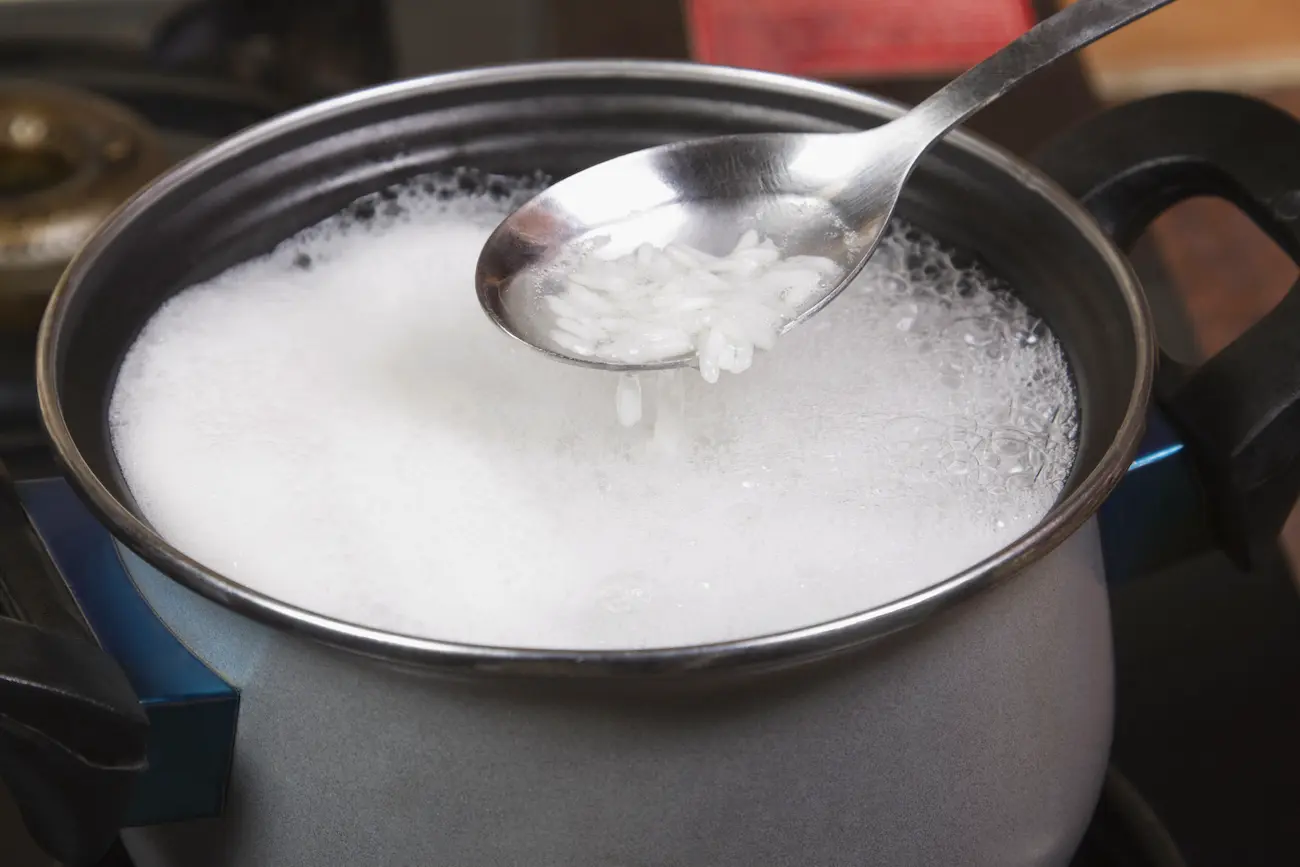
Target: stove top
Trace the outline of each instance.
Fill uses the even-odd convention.
[[[188,652],[154,616],[129,579],[111,536],[96,522],[64,481],[52,475],[49,462],[33,452],[25,460],[11,461],[19,471],[0,488],[0,553],[16,534],[33,532],[67,589],[51,588],[44,575],[10,574],[0,585],[0,603],[9,598],[28,620],[45,624],[64,596],[72,602],[86,633],[111,653],[123,667],[151,720],[150,771],[137,787],[127,816],[131,825],[188,820],[222,813],[239,705],[238,694]],[[1143,708],[1135,715],[1133,696],[1123,689],[1118,699],[1122,732],[1131,716],[1139,729],[1118,742],[1096,813],[1071,867],[1170,867],[1221,863],[1213,853],[1222,845],[1236,855],[1247,854],[1240,842],[1201,834],[1224,809],[1214,794],[1231,789],[1232,773],[1220,783],[1204,778],[1197,787],[1163,769],[1153,788],[1175,799],[1163,801],[1186,826],[1178,836],[1126,770],[1121,757],[1132,750],[1136,772],[1147,775],[1150,765],[1179,764],[1179,757],[1163,747],[1170,741],[1159,718]],[[1241,594],[1210,594],[1192,580],[1153,595],[1144,591],[1152,577],[1126,573],[1118,563],[1112,571],[1127,578],[1115,588],[1116,622],[1150,623],[1150,613],[1140,608],[1148,599],[1189,612],[1192,608],[1180,591],[1184,587],[1219,607]],[[1139,643],[1129,644],[1124,632],[1116,632],[1119,671],[1138,672],[1163,663]],[[1236,602],[1243,612],[1264,601],[1273,612],[1289,611],[1292,618],[1300,618],[1300,607],[1273,604],[1282,600],[1255,598]],[[120,842],[107,855],[98,867],[135,867]],[[1143,452],[1154,455],[1170,452],[1158,423]],[[1287,802],[1261,801],[1251,809],[1284,818]],[[1251,643],[1232,640],[1225,656],[1252,649]],[[1205,860],[1183,860],[1188,848],[1206,851]],[[1144,693],[1149,685],[1121,675],[1121,684],[1133,682]],[[1234,586],[1259,589],[1266,583],[1247,580]],[[1222,571],[1217,564],[1204,573],[1217,581]],[[1178,679],[1162,677],[1155,690]],[[1122,543],[1123,534],[1112,534],[1111,545]],[[1248,621],[1262,627],[1257,610]],[[1300,651],[1300,629],[1291,635]],[[1263,853],[1276,843],[1259,841]],[[1154,696],[1169,707],[1169,694]],[[1285,619],[1273,639],[1285,632]]]
[[[1179,865],[1270,865],[1291,862],[1300,850],[1300,744],[1294,736],[1300,725],[1300,598],[1280,552],[1255,573],[1241,573],[1213,550],[1185,556],[1160,569],[1125,560],[1122,554],[1133,523],[1125,520],[1129,494],[1123,485],[1101,513],[1109,554],[1117,674],[1117,720],[1112,765],[1094,820],[1074,862],[1075,867],[1175,867]],[[166,772],[142,783],[132,806],[132,822],[146,824],[219,814],[225,789],[188,785],[186,779],[225,780],[239,697],[177,643],[134,591],[108,533],[94,521],[44,455],[35,451],[9,459],[16,480],[5,489],[18,507],[0,510],[0,539],[20,525],[33,527],[99,642],[118,658],[148,709],[159,742],[149,761]],[[1178,449],[1156,416],[1132,474],[1179,471]],[[181,734],[196,725],[193,709],[200,707],[208,736],[199,750]],[[132,867],[120,845],[103,860],[102,867]],[[30,600],[35,588],[10,587],[10,596]],[[54,607],[28,604],[28,610]]]

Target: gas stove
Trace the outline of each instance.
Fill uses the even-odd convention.
[[[1300,722],[1300,600],[1281,555],[1253,574],[1241,573],[1199,539],[1175,532],[1152,542],[1174,523],[1131,519],[1147,506],[1137,498],[1152,489],[1149,476],[1142,484],[1124,483],[1102,511],[1114,616],[1118,701],[1112,764],[1093,822],[1073,863],[1079,867],[1176,867],[1180,865],[1260,865],[1286,863],[1300,851],[1300,830],[1293,821],[1300,803],[1300,748],[1293,736]],[[0,488],[0,557],[25,534],[34,534],[49,559],[41,569],[10,569],[1,583],[8,613],[49,628],[73,628],[110,651],[125,671],[151,722],[150,769],[136,789],[127,822],[136,826],[220,816],[225,802],[239,710],[239,694],[170,635],[135,589],[142,563],[122,550],[38,451],[10,455],[11,474]],[[1188,481],[1177,440],[1157,416],[1131,475],[1156,473],[1166,493]],[[120,843],[100,867],[134,867]],[[1166,562],[1135,561],[1128,554],[1139,549],[1165,551]]]
[[[1118,696],[1112,765],[1097,812],[1075,861],[1078,867],[1156,867],[1300,864],[1300,593],[1281,551],[1250,573],[1241,572],[1211,546],[1208,534],[1186,534],[1189,515],[1172,515],[1170,503],[1196,513],[1198,497],[1173,432],[1156,416],[1131,474],[1159,475],[1160,484],[1123,485],[1102,510],[1114,622]],[[0,5],[0,76],[32,78],[90,91],[127,107],[158,131],[172,161],[264,117],[308,99],[398,76],[475,63],[589,52],[581,37],[543,38],[557,28],[530,3],[500,0],[438,10],[456,26],[427,41],[414,38],[433,4],[328,2],[326,16],[312,20],[297,3],[173,2],[155,0],[48,3],[18,0]],[[31,382],[32,334],[0,340],[0,460],[9,469],[0,482],[0,612],[102,645],[124,668],[151,721],[150,768],[131,801],[128,824],[138,826],[219,816],[224,806],[239,710],[239,693],[177,642],[134,589],[132,563],[59,477],[41,443]],[[1011,98],[977,125],[983,134],[1021,151],[1037,145],[1066,123],[1095,109],[1077,68],[1066,64],[1049,79]],[[1134,257],[1165,323],[1184,323],[1151,248]],[[679,23],[640,31],[641,53],[685,54]],[[862,82],[863,86],[914,102],[938,82]],[[10,554],[30,536],[39,540],[40,562],[7,563]],[[493,17],[518,25],[477,40],[476,28]],[[131,860],[119,843],[102,867],[129,867]],[[598,5],[560,2],[547,9],[579,7],[598,17]],[[646,19],[673,21],[669,2]],[[602,54],[638,53],[612,41]],[[0,820],[0,850],[8,849],[6,823]],[[1158,507],[1141,492],[1164,491]]]
[[[1132,523],[1130,516],[1145,505],[1134,498],[1151,489],[1149,478],[1123,485],[1104,508],[1103,523],[1114,607],[1120,695],[1114,758],[1093,823],[1073,863],[1079,867],[1177,867],[1184,864],[1273,864],[1276,852],[1300,852],[1300,834],[1288,820],[1297,800],[1267,786],[1245,787],[1242,781],[1271,779],[1288,784],[1300,768],[1300,750],[1288,741],[1300,714],[1291,686],[1300,672],[1300,604],[1284,569],[1241,575],[1213,552],[1194,554],[1204,541],[1174,532],[1152,544],[1149,535],[1163,533],[1161,522]],[[3,585],[10,614],[49,628],[55,620],[65,629],[71,611],[74,628],[109,651],[125,671],[151,722],[150,768],[136,789],[126,821],[136,826],[220,816],[225,802],[239,711],[239,694],[174,638],[135,589],[144,565],[119,547],[42,455],[34,450],[10,458],[12,474],[0,489],[0,556],[25,535],[34,535],[48,558],[43,568],[9,572]],[[1156,474],[1166,492],[1186,482],[1179,442],[1157,416],[1130,474]],[[1174,561],[1162,568],[1128,556],[1137,549],[1163,551]],[[118,844],[101,867],[132,867],[126,848]]]

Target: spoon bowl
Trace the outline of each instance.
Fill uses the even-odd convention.
[[[647,243],[659,248],[677,242],[709,254],[723,255],[750,229],[773,241],[783,256],[814,255],[832,263],[817,292],[797,305],[779,329],[782,334],[826,307],[857,276],[876,247],[918,160],[948,131],[1040,69],[1173,0],[1080,0],[1044,21],[898,119],[874,129],[856,133],[814,134],[773,133],[731,136],[684,141],[624,155],[571,176],[538,194],[508,217],[489,237],[477,263],[476,286],[482,308],[504,332],[561,361],[605,370],[638,371],[690,366],[696,362],[695,352],[635,360],[616,360],[577,352],[555,339],[554,315],[545,302],[556,280],[576,258],[600,245],[602,257],[626,254]]]
[[[567,361],[608,370],[663,369],[693,364],[693,354],[633,363],[578,356],[554,340],[542,281],[567,251],[587,249],[603,241],[605,255],[631,254],[643,242],[661,247],[675,241],[718,256],[731,249],[749,229],[775,241],[785,255],[815,255],[832,261],[839,270],[826,279],[832,290],[809,298],[781,328],[787,330],[829,304],[863,267],[897,201],[906,172],[873,173],[866,167],[918,156],[893,147],[894,137],[879,134],[892,126],[857,134],[755,134],[687,141],[632,153],[596,166],[559,183],[519,208],[490,237],[478,262],[477,289],[484,310],[501,328],[545,353]],[[846,161],[857,161],[863,171],[844,171]]]

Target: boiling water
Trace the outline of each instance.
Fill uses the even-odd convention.
[[[1076,410],[1067,367],[1057,341],[1027,309],[987,277],[914,229],[895,224],[861,278],[827,310],[783,337],[761,365],[712,385],[682,371],[638,378],[640,424],[625,428],[610,407],[619,375],[555,363],[499,332],[480,310],[473,287],[475,261],[488,233],[526,190],[470,191],[463,177],[423,181],[369,198],[254,260],[178,295],[153,317],[124,361],[110,407],[113,442],[131,492],[157,531],[187,554],[253,589],[320,613],[387,630],[451,641],[541,648],[634,648],[711,642],[805,626],[875,606],[926,587],[995,552],[1035,525],[1058,496],[1073,459]]]

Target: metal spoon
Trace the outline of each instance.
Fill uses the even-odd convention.
[[[553,316],[542,300],[541,270],[572,245],[606,235],[613,246],[630,250],[644,242],[663,245],[675,240],[707,251],[722,235],[733,241],[748,227],[778,239],[783,254],[829,257],[842,270],[824,282],[830,289],[805,301],[783,332],[822,309],[859,273],[875,247],[919,158],[944,134],[1042,68],[1173,0],[1077,0],[959,77],[898,119],[865,132],[833,134],[750,134],[685,141],[628,154],[576,174],[542,192],[508,217],[489,238],[479,258],[476,277],[479,300],[490,317],[507,333],[562,361],[608,370],[653,370],[692,365],[695,354],[633,364],[577,355],[552,339]]]

